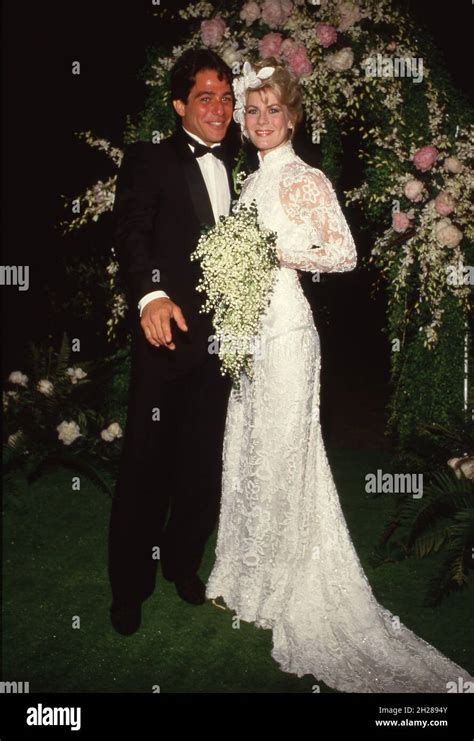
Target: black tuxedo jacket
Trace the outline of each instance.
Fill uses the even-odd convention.
[[[174,321],[171,322],[173,337],[177,347],[173,352],[163,348],[155,349],[147,343],[154,355],[169,356],[173,354],[191,356],[207,352],[208,338],[213,332],[210,316],[199,313],[199,308],[205,297],[195,289],[201,274],[199,262],[190,260],[190,254],[195,250],[203,226],[215,224],[211,203],[199,165],[189,146],[181,125],[172,136],[158,144],[137,141],[126,148],[117,179],[113,216],[114,245],[132,314],[133,324],[139,323],[138,301],[147,293],[156,290],[164,290],[182,310],[189,329],[188,333],[181,332]],[[236,198],[232,180],[232,162],[230,156],[225,162],[232,201]],[[132,313],[136,312],[136,323]]]

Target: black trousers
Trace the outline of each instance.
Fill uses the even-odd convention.
[[[220,502],[222,467],[222,450],[230,380],[220,374],[218,356],[205,353],[197,364],[179,368],[174,357],[160,356],[156,353],[177,353],[163,348],[152,348],[143,336],[141,328],[136,329],[132,339],[132,367],[128,412],[118,478],[112,504],[109,530],[108,567],[113,599],[134,601],[146,599],[154,590],[158,562],[165,578],[170,581],[198,572],[207,540],[217,524]]]

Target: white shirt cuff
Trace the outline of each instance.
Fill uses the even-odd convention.
[[[157,290],[149,293],[142,297],[138,303],[138,308],[140,312],[140,317],[142,314],[142,312],[147,303],[155,299],[160,298],[170,298],[165,292],[161,290]]]

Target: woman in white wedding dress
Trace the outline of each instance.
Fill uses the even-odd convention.
[[[280,266],[270,303],[262,318],[259,351],[254,358],[254,379],[241,375],[241,394],[232,389],[228,407],[223,455],[223,485],[215,563],[206,588],[206,598],[220,598],[241,619],[273,631],[272,655],[283,670],[301,676],[308,674],[343,692],[447,692],[449,682],[474,681],[469,674],[407,628],[376,601],[355,550],[343,514],[324,447],[319,418],[320,374],[320,344],[312,313],[300,285],[297,270],[327,272],[350,271],[356,266],[356,247],[330,182],[322,172],[307,165],[295,154],[290,138],[301,117],[301,94],[296,80],[273,58],[252,66],[246,62],[243,75],[235,81],[236,105],[234,116],[258,149],[259,167],[244,183],[239,201],[246,203],[256,199],[261,225],[277,232]]]

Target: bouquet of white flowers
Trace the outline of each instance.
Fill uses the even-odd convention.
[[[212,312],[215,335],[213,346],[221,361],[221,373],[230,375],[236,388],[240,389],[240,375],[242,371],[253,377],[252,357],[258,343],[258,328],[262,314],[269,301],[279,262],[276,251],[276,233],[259,227],[257,204],[253,201],[248,205],[236,204],[228,217],[221,216],[217,224],[206,229],[201,236],[195,251],[191,254],[191,260],[200,260],[203,277],[198,281],[197,290],[206,293],[207,297],[199,312]]]

